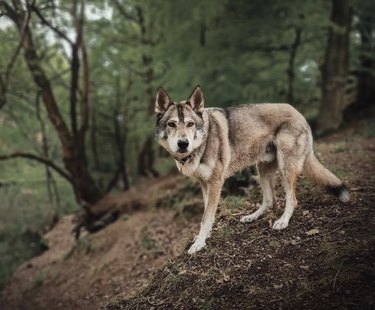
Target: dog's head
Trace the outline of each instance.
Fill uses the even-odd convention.
[[[159,88],[156,97],[155,111],[157,115],[156,137],[160,145],[161,145],[171,154],[177,158],[183,158],[190,155],[193,151],[201,145],[204,140],[205,133],[203,117],[204,105],[204,100],[202,90],[200,86],[197,86],[187,101],[175,102],[172,101],[167,93],[163,88]]]

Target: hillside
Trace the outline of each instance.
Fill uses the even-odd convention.
[[[71,217],[64,218],[46,235],[50,249],[38,257],[32,259],[20,267],[1,293],[0,299],[1,309],[97,309],[101,307],[108,309],[204,309],[295,308],[374,308],[375,274],[375,229],[374,188],[375,140],[372,127],[364,124],[343,131],[317,142],[316,148],[319,158],[348,184],[352,199],[350,203],[344,204],[327,195],[301,178],[298,189],[299,207],[296,211],[287,230],[274,232],[269,226],[283,211],[283,200],[279,198],[277,205],[263,218],[252,224],[243,224],[238,221],[241,216],[254,210],[261,197],[258,185],[250,191],[250,198],[238,196],[228,196],[222,199],[213,233],[205,250],[191,257],[185,253],[198,228],[201,210],[196,208],[201,204],[200,192],[195,184],[181,177],[176,177],[153,188],[159,198],[148,207],[129,213],[129,209],[123,209],[124,214],[113,224],[95,234],[83,236],[75,243],[70,232],[74,224]],[[144,188],[138,194],[140,199],[148,195]],[[138,200],[133,192],[132,201]],[[282,190],[278,187],[278,198]]]

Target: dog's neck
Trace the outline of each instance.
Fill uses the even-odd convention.
[[[193,153],[183,158],[180,158],[174,157],[176,161],[177,161],[182,165],[186,164],[188,162],[194,157],[193,154]]]

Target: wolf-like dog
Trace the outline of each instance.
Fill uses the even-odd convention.
[[[195,253],[204,247],[212,229],[222,187],[226,178],[245,168],[256,165],[263,194],[263,201],[259,208],[254,213],[241,217],[240,222],[247,223],[256,220],[268,210],[275,202],[274,188],[273,184],[275,173],[279,168],[285,192],[285,210],[281,217],[273,223],[273,229],[281,230],[286,228],[297,205],[295,190],[298,175],[302,173],[337,197],[344,202],[349,201],[349,195],[341,180],[322,165],[315,156],[313,150],[313,139],[311,130],[305,118],[294,108],[288,104],[249,104],[226,108],[204,108],[204,98],[202,88],[198,85],[187,101],[173,102],[163,88],[158,89],[156,99],[155,110],[157,114],[156,137],[159,144],[163,147],[174,157],[178,170],[184,174],[198,179],[202,189],[205,208],[199,232],[189,250],[189,254]]]

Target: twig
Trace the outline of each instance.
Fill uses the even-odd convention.
[[[32,3],[31,8],[36,14],[44,25],[45,25],[55,32],[60,37],[67,41],[71,46],[74,43],[67,37],[68,36],[55,26],[52,25],[43,15],[37,7],[33,4]]]
[[[336,281],[337,281],[337,277],[340,271],[340,269],[338,269],[335,275],[333,283],[333,289],[335,289]]]
[[[67,172],[65,172],[63,168],[60,167],[49,159],[41,157],[35,154],[23,152],[16,152],[11,154],[5,155],[0,155],[0,161],[7,160],[9,160],[19,158],[24,158],[36,161],[44,164],[50,167],[56,171],[59,174],[71,183],[73,182],[72,178],[70,176]]]

